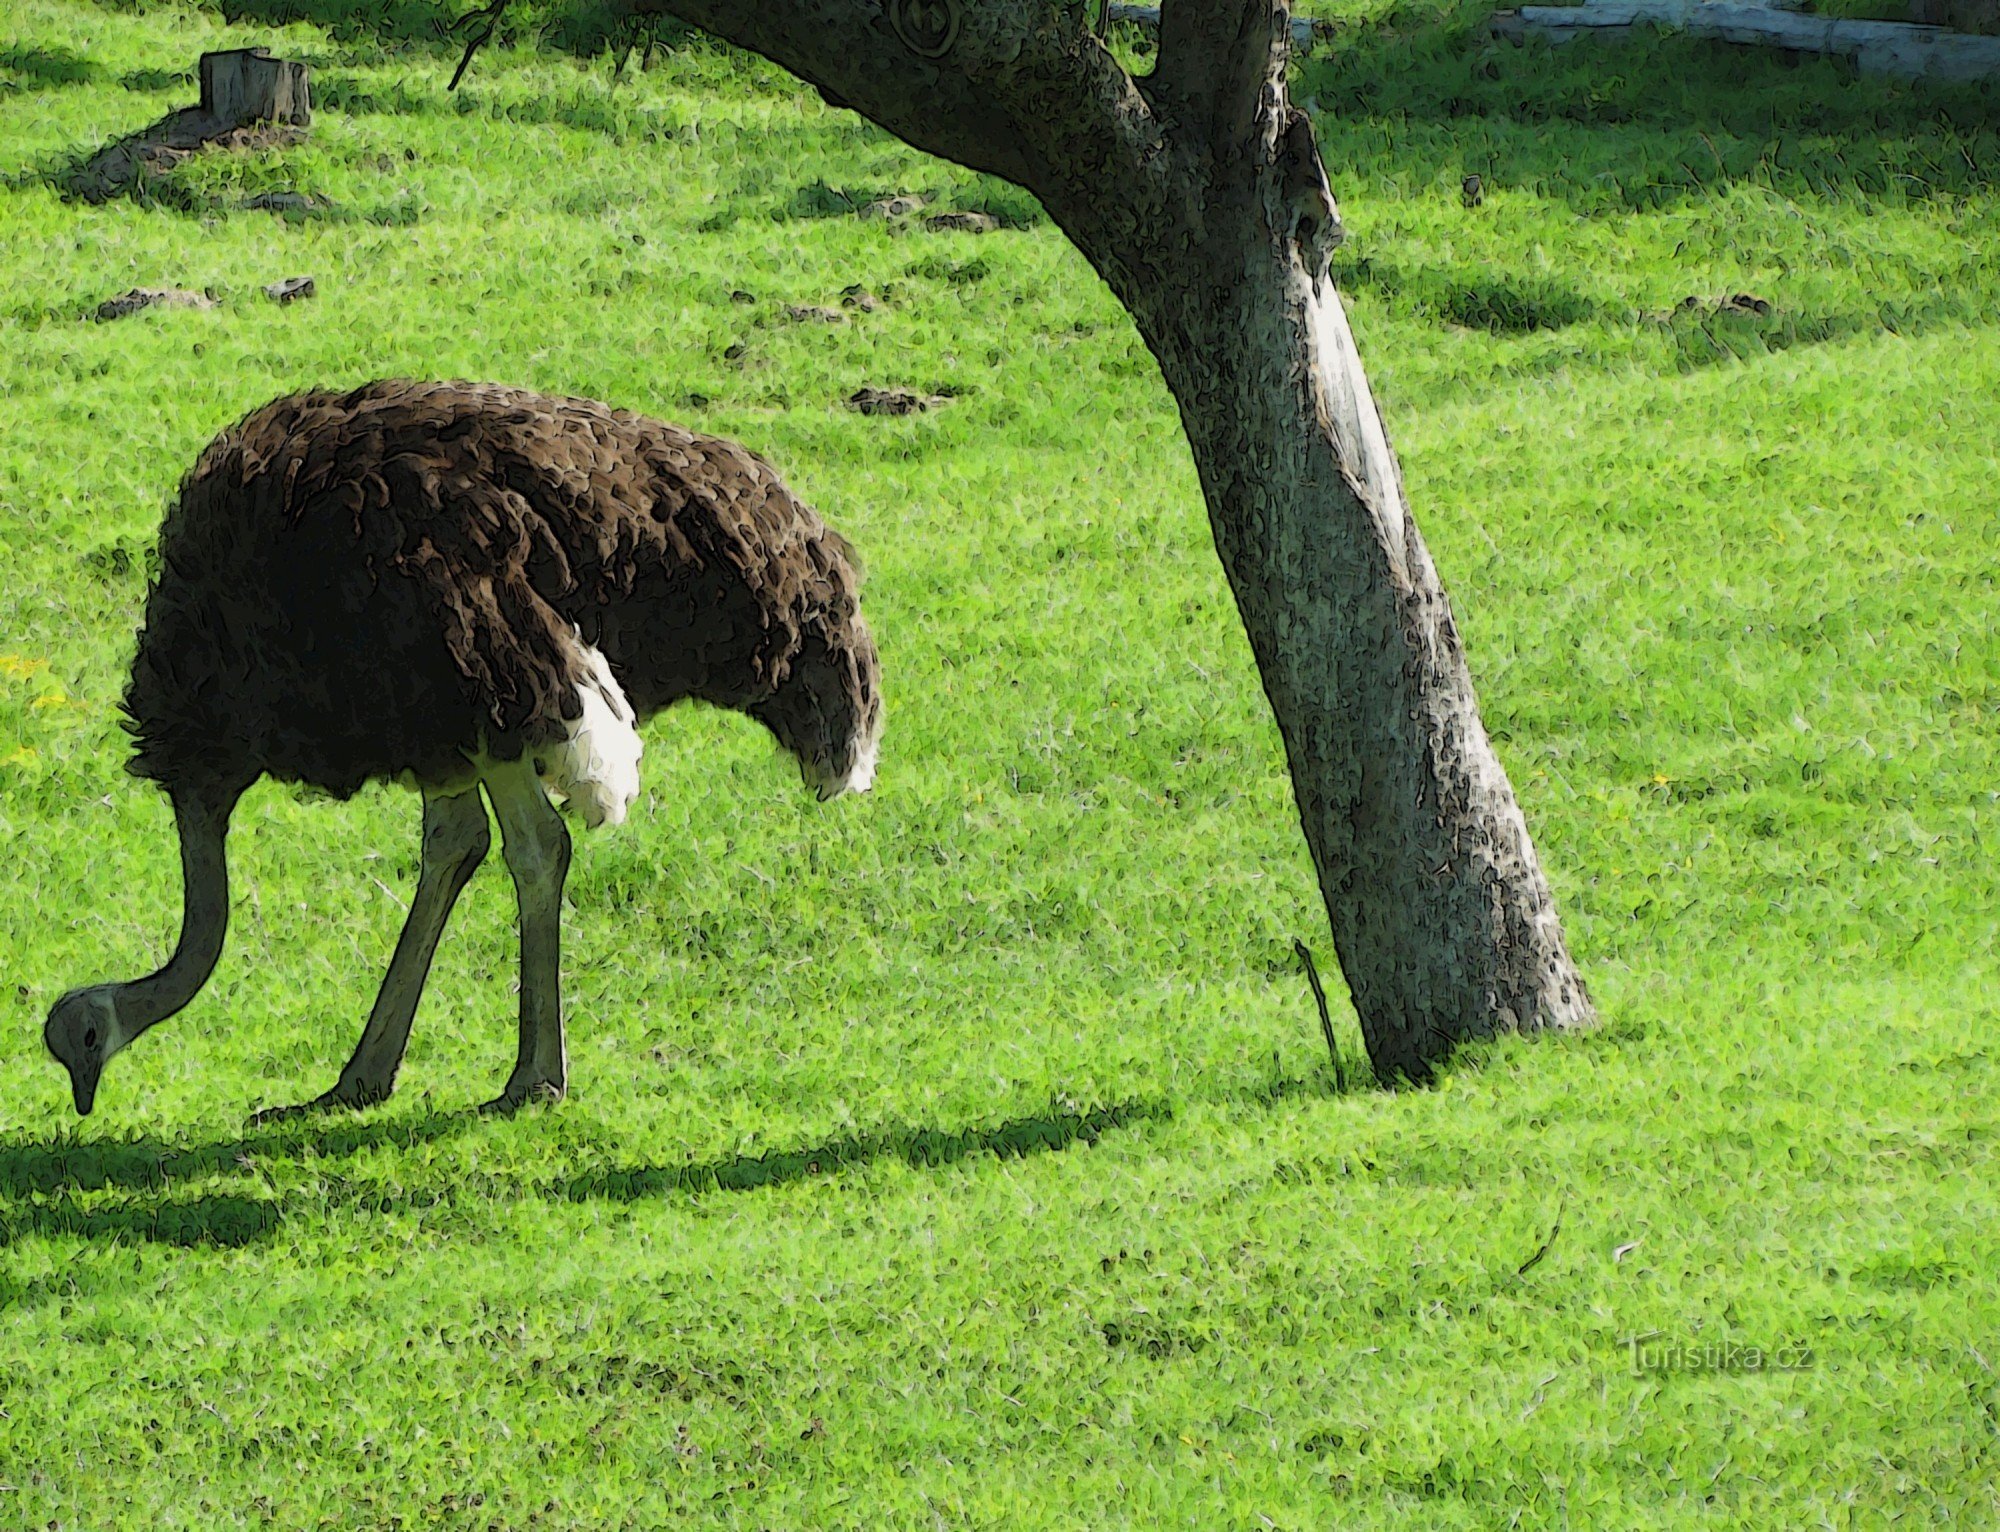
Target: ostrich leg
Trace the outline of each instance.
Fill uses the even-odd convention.
[[[570,859],[570,835],[541,785],[530,757],[513,762],[488,762],[483,781],[501,827],[504,855],[517,890],[521,952],[518,1055],[516,1065],[502,1093],[486,1109],[510,1113],[530,1101],[560,1099],[566,1088],[566,1060],[560,1006],[560,902]]]
[[[310,1102],[260,1112],[251,1119],[254,1125],[335,1107],[361,1108],[384,1100],[393,1092],[395,1078],[406,1049],[412,1022],[441,934],[460,893],[491,844],[485,811],[475,780],[451,791],[425,789],[421,857],[418,885],[394,953],[360,1041],[335,1086]]]

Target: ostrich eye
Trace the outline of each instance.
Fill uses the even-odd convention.
[[[93,1050],[97,1047],[98,1035],[97,1030],[93,1027],[87,1030],[84,1038],[85,1048]]]

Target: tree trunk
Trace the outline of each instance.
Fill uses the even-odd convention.
[[[1284,741],[1301,818],[1345,975],[1377,1077],[1423,1079],[1456,1044],[1501,1030],[1585,1024],[1592,1015],[1509,781],[1483,729],[1451,609],[1413,517],[1334,285],[1256,241],[1226,268],[1248,273],[1213,330],[1162,294],[1131,304],[1176,393],[1207,500],[1213,533]],[[1193,347],[1159,345],[1162,333],[1190,336]]]
[[[665,9],[781,64],[918,147],[1015,181],[1034,193],[1132,313],[1178,403],[1209,508],[1211,527],[1281,733],[1338,955],[1378,1078],[1424,1080],[1458,1043],[1502,1030],[1585,1025],[1593,1018],[1512,790],[1482,726],[1450,607],[1408,506],[1398,469],[1327,266],[1342,231],[1308,121],[1286,101],[1289,16],[1280,0],[1164,0],[1157,67],[1135,81],[1090,33],[1086,8],[1029,0],[634,0],[639,9]]]

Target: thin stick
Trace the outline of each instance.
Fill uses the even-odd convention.
[[[448,26],[446,32],[454,32],[483,16],[487,19],[487,25],[483,32],[468,40],[463,54],[448,86],[448,92],[454,92],[463,77],[476,50],[490,39],[510,0],[493,0],[492,4],[483,9],[466,13]]]
[[[1566,1201],[1560,1204],[1554,1223],[1547,1239],[1517,1270],[1517,1276],[1523,1276],[1546,1257],[1559,1234],[1566,1205]]]
[[[1337,1093],[1346,1094],[1348,1087],[1344,1066],[1330,1019],[1327,1000],[1311,953],[1301,940],[1295,939],[1294,950],[1303,963],[1316,1004],[1321,1028],[1331,1058]]]

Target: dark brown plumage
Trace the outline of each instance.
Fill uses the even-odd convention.
[[[370,779],[406,779],[423,791],[423,856],[408,918],[360,1042],[337,1084],[307,1107],[366,1105],[390,1094],[436,944],[458,894],[490,846],[484,795],[499,822],[519,905],[522,954],[519,1057],[497,1106],[562,1095],[568,1078],[559,999],[560,904],[571,841],[543,786],[566,793],[588,823],[617,822],[639,789],[636,721],[687,697],[741,710],[768,726],[824,797],[870,785],[881,720],[878,654],[858,607],[859,574],[850,547],[746,449],[598,403],[485,384],[388,381],[343,393],[312,391],[273,401],[218,437],[193,465],[167,518],[125,702],[135,772],[169,791],[180,836],[185,895],[181,939],[166,966],[142,979],[70,990],[51,1009],[44,1040],[70,1073],[78,1112],[90,1111],[105,1062],[199,993],[220,954],[229,914],[225,843],[235,801],[265,773],[346,797]]]
[[[830,779],[845,775],[840,740],[776,696],[795,667],[834,670],[856,714],[878,712],[876,653],[858,611],[858,574],[849,546],[786,488],[770,465],[740,446],[596,403],[492,385],[388,381],[341,394],[315,390],[273,401],[221,435],[199,456],[161,533],[161,573],[150,595],[126,701],[136,774],[164,783],[264,773],[348,797],[368,780],[404,774],[429,782],[463,772],[463,752],[483,739],[500,760],[558,739],[583,679],[571,629],[602,652],[641,719],[688,696],[751,713]]]

